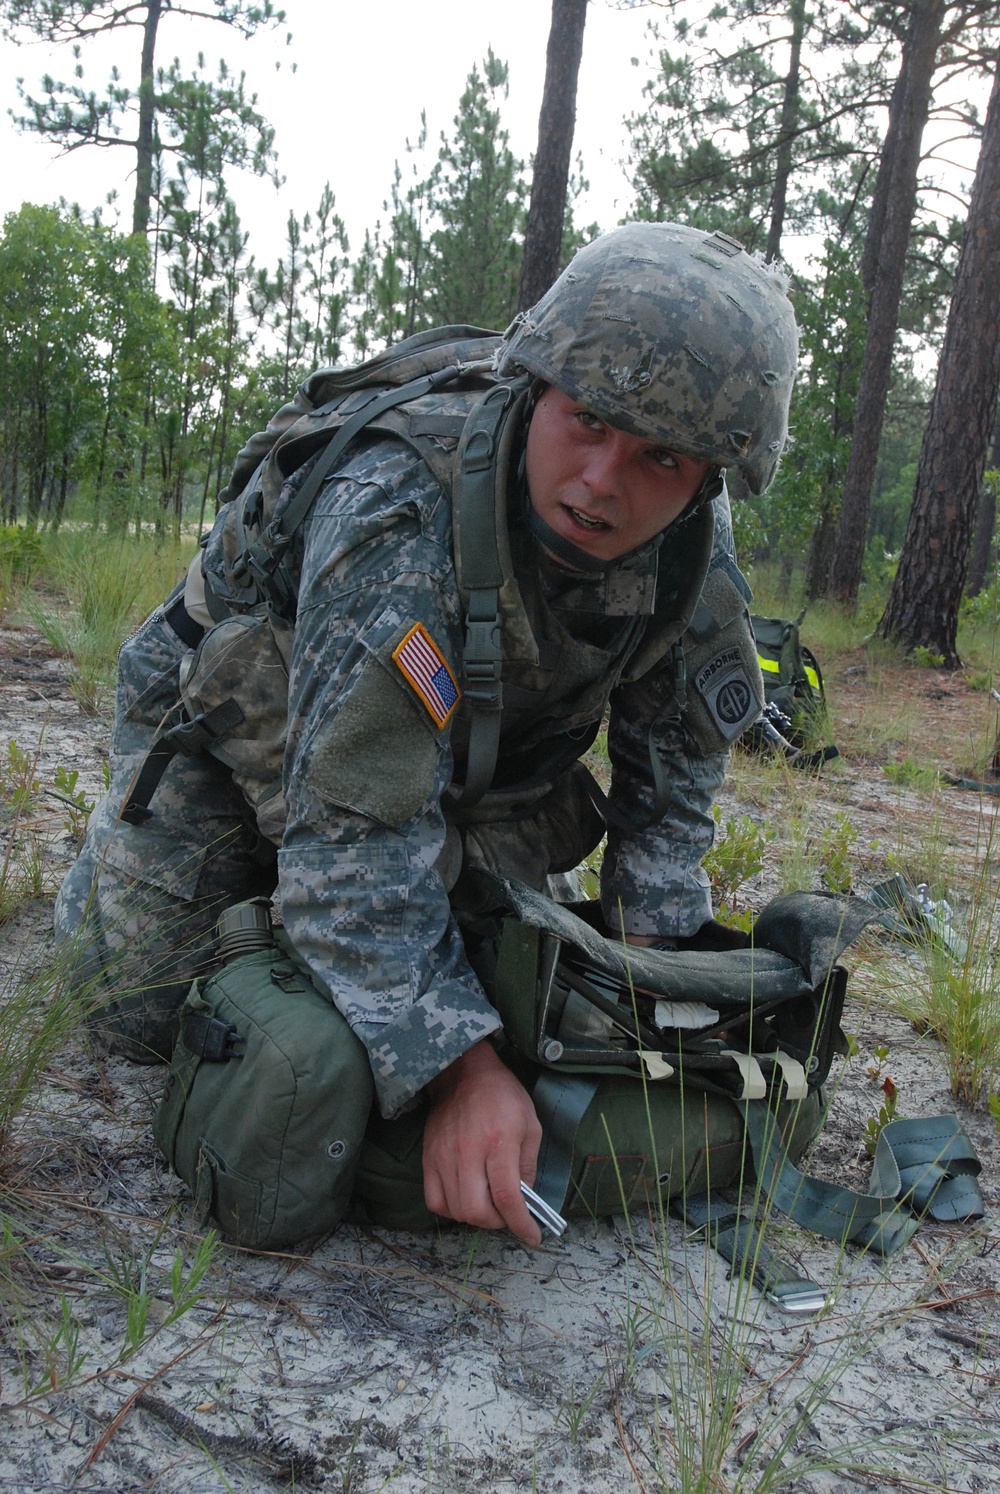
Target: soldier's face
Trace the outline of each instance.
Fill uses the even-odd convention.
[[[711,465],[668,449],[607,424],[553,385],[547,388],[537,403],[529,427],[526,450],[526,472],[530,501],[536,513],[558,534],[597,559],[611,561],[643,545],[678,517],[700,486]]]

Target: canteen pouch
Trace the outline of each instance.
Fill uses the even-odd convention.
[[[236,958],[209,977],[194,981],[180,1014],[180,1030],[164,1094],[153,1121],[154,1138],[171,1166],[192,1190],[201,1224],[213,1222],[228,1241],[251,1249],[276,1249],[333,1231],[347,1211],[374,1089],[366,1051],[335,1007],[316,988],[286,944]]]

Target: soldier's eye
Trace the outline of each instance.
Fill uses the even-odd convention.
[[[671,470],[679,468],[680,464],[675,454],[668,450],[661,448],[654,448],[650,454],[655,462],[659,465],[667,469]]]
[[[577,421],[589,430],[597,431],[603,428],[604,422],[597,416],[586,410],[579,410],[576,414]]]

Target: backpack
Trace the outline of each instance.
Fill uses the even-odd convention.
[[[829,736],[830,724],[821,669],[815,654],[801,641],[800,627],[805,615],[804,610],[793,620],[750,615],[763,680],[766,706],[763,720],[749,729],[747,736],[756,748],[786,750],[780,740],[775,740],[775,733],[794,750],[784,753],[798,767],[814,767],[839,756],[839,749],[830,743],[814,751],[805,751],[809,745]]]

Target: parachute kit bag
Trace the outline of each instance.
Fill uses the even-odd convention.
[[[754,1175],[747,1144],[746,1105],[766,1113],[765,1131],[777,1130],[783,1154],[797,1160],[822,1126],[824,1085],[835,1053],[848,1051],[839,1026],[847,974],[836,958],[871,918],[873,910],[827,894],[797,894],[773,903],[759,919],[760,936],[745,948],[662,950],[626,946],[593,928],[597,905],[569,909],[515,881],[480,871],[481,902],[500,911],[499,937],[465,941],[475,969],[504,1022],[502,1056],[532,1095],[544,1130],[535,1188],[553,1208],[572,1217],[609,1214],[723,1187]],[[435,1223],[422,1201],[421,1144],[424,1109],[389,1121],[373,1116],[362,1148],[351,1218],[373,1224],[418,1229]]]

